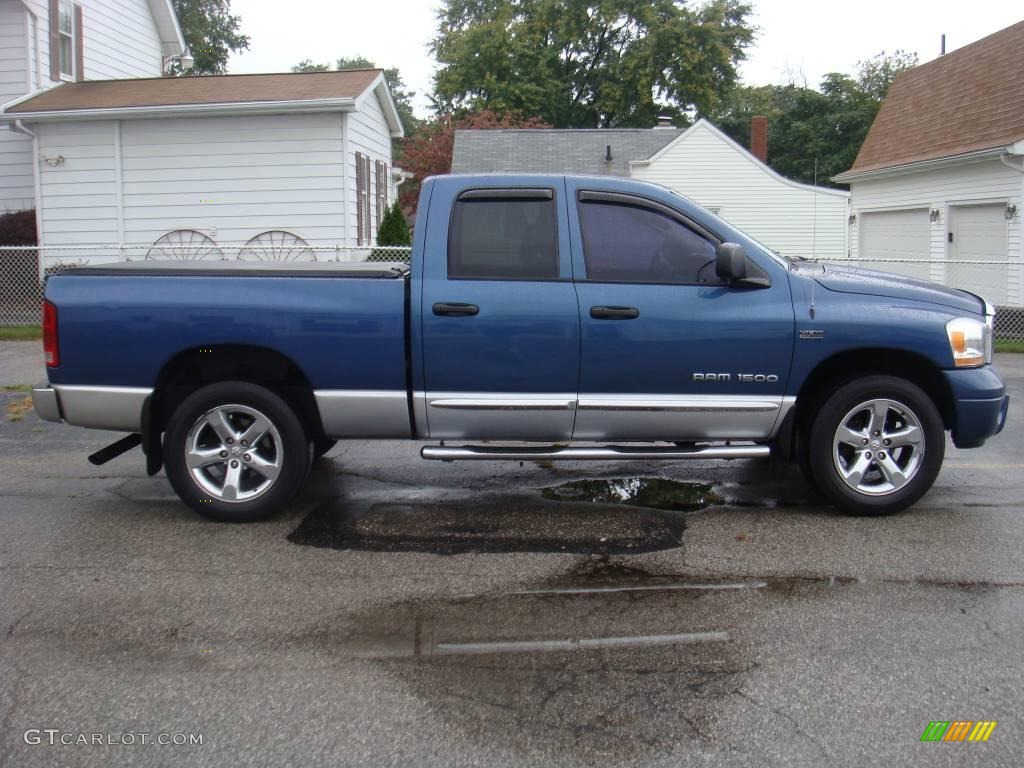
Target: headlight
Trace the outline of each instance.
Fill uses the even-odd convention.
[[[947,322],[946,329],[955,365],[959,367],[980,366],[991,362],[991,329],[988,324],[974,318],[958,318]]]

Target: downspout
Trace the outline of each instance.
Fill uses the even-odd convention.
[[[1024,159],[1021,160],[1021,164],[1019,165],[1010,161],[1010,156],[1018,156],[1013,151],[1013,147],[1009,147],[1007,151],[999,156],[1000,162],[1007,167],[1020,173],[1024,174]],[[1018,281],[1018,304],[1024,299],[1024,274],[1020,274]],[[1022,180],[1022,198],[1024,198],[1024,180]],[[1018,227],[1024,227],[1024,224],[1018,223]],[[1019,213],[1016,217],[1019,221],[1021,217]],[[1022,271],[1024,271],[1024,267],[1021,267]],[[1013,298],[1008,296],[1008,299]]]
[[[41,247],[43,243],[41,227],[41,186],[39,156],[39,140],[37,134],[26,127],[20,119],[16,119],[10,125],[11,130],[31,137],[32,141],[33,176],[36,226],[37,236],[37,245]],[[43,251],[38,249],[38,279],[42,284],[45,274]]]

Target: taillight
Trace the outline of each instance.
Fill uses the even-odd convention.
[[[56,367],[60,365],[59,353],[57,308],[49,300],[44,300],[42,325],[44,354],[47,367]]]

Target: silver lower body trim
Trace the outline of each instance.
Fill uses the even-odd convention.
[[[668,447],[638,447],[616,446],[590,447],[541,447],[533,448],[474,446],[428,446],[420,450],[422,459],[447,461],[464,460],[678,460],[713,459],[765,458],[770,455],[770,447],[763,445],[744,445],[740,446],[712,446],[688,448]]]
[[[50,387],[35,387],[32,391],[33,406],[37,414],[41,419],[53,422],[61,422],[60,407],[56,391]]]
[[[429,430],[429,437],[435,439],[472,439],[550,441],[567,440],[571,437],[575,414],[576,393],[441,392],[416,392],[413,399],[417,406],[417,423],[426,425]],[[420,422],[419,410],[423,411],[424,421]]]
[[[56,394],[64,421],[75,426],[116,431],[141,432],[142,410],[145,401],[153,392],[152,388],[105,386],[73,386],[56,384],[52,386]]]
[[[314,395],[324,431],[330,438],[412,438],[406,390],[315,390]]]
[[[787,398],[780,395],[744,395],[580,394],[572,440],[600,441],[617,440],[629,441],[737,440],[760,440],[769,438],[779,422]]]

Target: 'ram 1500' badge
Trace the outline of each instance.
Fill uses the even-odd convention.
[[[776,383],[779,379],[777,375],[770,374],[739,373],[735,375],[735,381],[743,383]],[[734,374],[726,373],[693,373],[693,381],[698,382],[730,382],[734,380]]]

